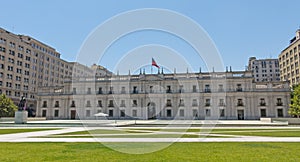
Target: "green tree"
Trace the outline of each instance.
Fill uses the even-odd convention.
[[[291,97],[292,98],[291,101],[290,108],[288,112],[290,115],[295,116],[298,118],[300,117],[300,85],[296,85],[298,86],[293,86],[293,89]]]
[[[0,117],[12,117],[14,116],[14,112],[17,111],[18,107],[13,103],[13,101],[4,94],[1,94],[0,97]]]

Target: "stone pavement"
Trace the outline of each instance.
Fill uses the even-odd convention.
[[[38,125],[45,126],[65,125],[69,126],[88,125],[95,124],[103,126],[105,125],[108,126],[117,126],[132,125],[136,124],[143,125],[150,125],[154,126],[159,125],[192,125],[221,125],[250,126],[248,125],[257,126],[287,126],[288,122],[279,121],[269,122],[263,122],[259,120],[43,120],[41,121],[28,121],[27,124],[18,126]],[[13,121],[2,121],[2,123],[0,119],[0,126],[7,124],[15,125]]]
[[[96,121],[96,123],[105,127],[86,127],[95,124],[95,121],[72,121],[66,120],[61,121],[57,120],[47,120],[45,121],[32,121],[25,125],[15,125],[8,122],[5,127],[0,127],[0,129],[11,129],[26,128],[30,129],[37,128],[59,128],[54,130],[47,130],[23,133],[5,134],[0,135],[0,142],[300,142],[300,137],[272,137],[244,136],[228,135],[216,134],[217,138],[213,137],[213,133],[211,137],[191,138],[126,138],[128,137],[120,138],[111,138],[114,134],[108,134],[100,138],[98,137],[82,137],[84,138],[77,137],[75,138],[62,136],[53,138],[46,136],[53,135],[57,135],[67,133],[90,130],[97,129],[113,130],[126,128],[127,129],[147,129],[151,131],[151,129],[188,129],[190,124],[206,124],[201,127],[193,127],[191,128],[206,129],[235,129],[233,128],[240,129],[260,129],[291,129],[295,128],[300,129],[300,127],[293,127],[285,126],[285,124],[279,123],[272,123],[266,124],[259,121],[184,121],[164,121],[158,120],[132,121]],[[151,133],[164,134],[187,134],[192,132],[159,132],[161,131]],[[215,126],[216,122],[229,125],[226,127]],[[140,127],[136,127],[131,124],[140,124]],[[114,127],[116,126],[128,126],[126,127]],[[73,124],[75,125],[68,126],[68,124]],[[178,126],[179,123],[183,126]]]

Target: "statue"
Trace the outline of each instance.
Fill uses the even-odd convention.
[[[18,124],[23,124],[27,123],[28,112],[24,110],[26,110],[26,100],[24,96],[22,96],[18,105],[18,111],[15,112],[15,123]]]
[[[24,96],[22,96],[18,105],[18,111],[21,111],[26,110],[26,100]]]

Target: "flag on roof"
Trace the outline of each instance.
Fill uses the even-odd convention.
[[[158,68],[160,68],[157,64],[153,58],[152,59],[152,66],[154,66]]]

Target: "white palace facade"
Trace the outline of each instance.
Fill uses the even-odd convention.
[[[148,74],[142,73],[135,75],[108,75],[92,77],[80,77],[66,78],[62,86],[46,87],[39,87],[37,102],[37,117],[45,117],[48,119],[98,119],[94,115],[101,112],[108,115],[106,119],[197,119],[201,120],[208,119],[223,119],[238,120],[258,119],[262,117],[288,117],[288,111],[290,100],[290,88],[287,82],[255,82],[253,77],[251,71],[227,71],[225,72],[204,72],[194,73]]]

